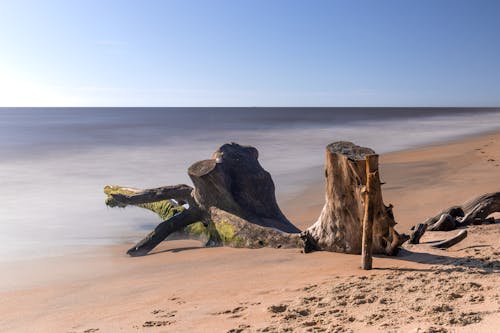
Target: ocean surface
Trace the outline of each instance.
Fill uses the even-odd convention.
[[[88,247],[137,241],[160,221],[155,215],[139,208],[111,209],[104,205],[103,185],[116,184],[142,188],[183,183],[191,184],[186,171],[193,162],[208,158],[222,143],[231,142],[255,146],[260,152],[259,162],[272,174],[276,184],[278,200],[282,202],[300,193],[310,179],[321,176],[306,174],[323,163],[325,145],[340,140],[348,140],[374,149],[380,154],[493,130],[500,130],[500,109],[446,108],[136,108],[0,108],[0,261],[6,261],[58,255]]]

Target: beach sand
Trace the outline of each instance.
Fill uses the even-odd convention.
[[[304,254],[295,249],[264,249],[202,248],[197,241],[166,241],[146,257],[130,258],[123,254],[131,244],[104,247],[84,253],[51,258],[1,264],[3,273],[0,279],[0,332],[316,332],[495,332],[500,326],[500,242],[500,224],[493,225],[471,226],[467,239],[447,250],[433,250],[425,242],[435,239],[442,239],[456,232],[427,233],[422,240],[423,244],[405,247],[397,257],[376,256],[371,272],[359,269],[360,256],[323,252]],[[480,194],[500,190],[500,133],[491,133],[458,141],[388,154],[381,156],[381,178],[386,183],[383,187],[384,202],[393,204],[399,232],[406,232],[413,225],[451,205],[458,204]],[[303,229],[314,222],[323,204],[324,184],[315,181],[298,197],[282,202],[283,209],[288,217]]]

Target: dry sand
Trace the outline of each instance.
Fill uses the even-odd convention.
[[[442,239],[453,233],[427,233],[423,239],[424,244],[406,247],[397,258],[380,257],[374,258],[374,271],[359,270],[360,256],[321,252],[302,254],[297,250],[263,249],[201,248],[197,241],[166,241],[150,255],[138,258],[128,258],[123,254],[130,244],[104,248],[86,253],[55,258],[1,264],[3,274],[0,278],[0,332],[293,332],[498,332],[500,325],[500,272],[499,253],[500,224],[469,227],[468,239],[447,250],[432,250],[426,242],[435,239]],[[381,159],[381,176],[386,183],[383,188],[385,203],[393,203],[399,231],[405,232],[411,226],[453,204],[459,204],[472,197],[487,192],[500,190],[500,133],[493,133],[450,143],[384,155]],[[323,184],[314,184],[299,197],[283,203],[285,213],[303,229],[314,221],[322,206]]]

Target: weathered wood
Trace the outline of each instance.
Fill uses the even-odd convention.
[[[490,217],[488,218],[487,218],[482,221],[484,225],[485,224],[495,224],[496,222],[495,218],[494,217]]]
[[[365,194],[365,208],[363,222],[362,247],[361,258],[362,256],[361,268],[365,270],[372,270],[372,254],[373,232],[374,208],[374,202],[378,193],[375,192],[380,188],[380,181],[378,175],[378,155],[366,155],[366,176],[367,178]]]
[[[463,209],[459,206],[452,206],[442,211],[438,214],[434,216],[429,218],[426,221],[422,222],[430,226],[434,224],[439,221],[443,214],[444,215],[449,215],[456,219],[456,218],[465,216]]]
[[[481,195],[468,201],[460,206],[453,206],[444,210],[435,216],[428,219],[423,223],[425,223],[432,227],[428,228],[428,230],[439,231],[451,230],[458,227],[472,224],[478,220],[485,220],[490,215],[496,212],[500,212],[500,192],[494,192]],[[451,229],[449,221],[443,221],[442,225],[433,226],[438,223],[444,214],[449,214],[456,221],[455,226]]]
[[[135,205],[155,211],[164,221],[152,232],[126,253],[132,256],[145,255],[172,233],[181,230],[206,235],[209,246],[226,245],[236,247],[247,247],[254,248],[267,246],[274,247],[303,247],[304,243],[300,237],[300,230],[289,221],[281,211],[276,201],[274,184],[270,174],[258,163],[258,149],[233,143],[221,146],[213,155],[211,159],[194,163],[188,170],[188,174],[193,182],[194,188],[187,185],[166,186],[155,189],[141,190],[117,186],[106,186],[107,205],[124,207],[129,204]],[[188,203],[189,207],[185,209],[178,204]],[[174,199],[178,202],[173,204],[169,199]]]
[[[467,237],[467,230],[462,230],[454,236],[446,240],[437,243],[433,245],[432,246],[432,247],[437,248],[448,248],[458,243]]]
[[[172,233],[200,220],[201,215],[196,214],[194,210],[185,210],[174,215],[161,223],[149,234],[134,246],[127,251],[127,254],[131,256],[142,256],[148,253],[168,236]]]
[[[408,242],[411,244],[419,244],[421,238],[424,234],[427,229],[427,224],[423,223],[419,223],[414,229],[411,233]]]
[[[455,218],[453,217],[449,214],[442,214],[438,221],[435,223],[429,226],[428,229],[430,231],[448,231],[453,230],[457,227]]]
[[[364,193],[367,180],[365,156],[374,154],[374,151],[368,148],[358,146],[350,142],[341,141],[328,145],[326,151],[325,175],[326,179],[325,204],[317,221],[303,233],[302,237],[305,241],[306,251],[322,249],[330,251],[361,254],[362,240],[363,219],[365,208],[365,198]],[[391,205],[385,207],[379,181],[373,190],[375,194],[373,205],[373,238],[372,249],[373,253],[393,255],[397,254],[399,247],[406,238],[402,237],[394,230],[395,222]]]
[[[460,222],[460,225],[465,225],[470,224],[476,219],[482,219],[484,220],[490,215],[497,212],[500,212],[500,192],[494,192],[481,195],[473,199],[468,201],[461,206],[465,214],[463,218]]]
[[[211,206],[241,217],[255,224],[266,227],[271,227],[289,233],[300,233],[300,229],[293,225],[283,214],[276,201],[274,183],[270,174],[264,170],[258,161],[258,151],[253,147],[240,145],[234,143],[222,145],[213,155],[211,159],[195,163],[188,169],[188,173],[195,187],[193,195],[197,203],[202,210],[208,211]]]
[[[112,198],[121,203],[125,204],[136,205],[146,203],[156,202],[169,199],[175,199],[179,204],[187,203],[194,206],[194,202],[191,193],[194,189],[192,187],[184,184],[169,186],[165,186],[157,188],[143,190],[117,186],[105,186],[104,191],[107,195],[112,195]],[[120,193],[117,193],[118,189]]]

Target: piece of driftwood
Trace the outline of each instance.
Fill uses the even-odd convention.
[[[457,225],[456,218],[452,216],[449,214],[442,214],[438,221],[435,223],[429,226],[428,229],[430,231],[447,231],[456,229]]]
[[[467,230],[462,230],[459,232],[454,236],[446,240],[436,243],[431,246],[435,248],[439,248],[443,249],[448,248],[458,243],[467,237]]]
[[[461,226],[465,226],[471,224],[479,224],[483,222],[477,222],[487,220],[488,216],[496,212],[500,212],[500,192],[494,192],[481,195],[467,202],[460,206],[453,206],[444,210],[435,216],[428,219],[424,222],[429,226],[428,231],[441,231],[452,230]],[[443,215],[448,215],[452,218],[446,217],[446,220],[442,220]]]
[[[365,270],[372,270],[372,254],[373,232],[374,208],[374,204],[376,200],[376,192],[380,187],[380,181],[378,173],[378,155],[371,154],[373,155],[366,155],[366,178],[367,176],[365,195],[365,205],[363,221],[362,246],[362,250],[361,255],[362,259],[361,264],[361,268]]]
[[[188,174],[194,184],[194,188],[187,185],[166,186],[155,189],[139,190],[118,186],[106,186],[104,191],[108,196],[107,203],[115,206],[136,205],[152,210],[157,213],[164,219],[154,230],[127,252],[130,256],[140,256],[146,254],[173,232],[184,230],[195,223],[197,228],[187,229],[188,233],[204,234],[208,239],[207,245],[212,246],[226,245],[236,247],[256,248],[265,246],[276,247],[304,247],[303,242],[300,236],[300,230],[289,221],[281,211],[276,201],[274,184],[270,174],[258,163],[258,151],[253,147],[233,143],[221,146],[210,159],[197,162],[189,167]],[[187,204],[188,208],[181,207],[180,204]]]
[[[326,152],[325,174],[326,180],[325,204],[317,221],[302,234],[305,244],[305,251],[322,250],[338,252],[361,254],[362,240],[363,218],[365,209],[365,193],[367,180],[365,156],[376,154],[372,149],[358,146],[350,142],[341,141],[327,145]],[[392,205],[384,206],[380,182],[378,181],[371,190],[373,197],[373,235],[372,252],[379,254],[396,255],[402,243],[408,239],[397,233],[394,228],[396,224],[392,211]]]
[[[419,244],[421,237],[423,236],[427,229],[427,224],[423,223],[419,223],[410,234],[410,239],[409,237],[408,243],[413,244]]]
[[[447,231],[454,230],[460,227],[471,225],[475,225],[495,223],[495,219],[488,216],[496,212],[500,212],[500,192],[494,192],[481,195],[470,200],[459,206],[452,206],[444,210],[438,214],[428,219],[424,222],[412,227],[409,243],[416,244],[413,239],[419,234],[419,229],[423,231],[419,238],[423,235],[424,231],[422,225],[427,226],[426,231]],[[447,248],[461,241],[467,236],[467,232],[464,230],[447,240],[434,244],[433,247],[440,248]]]

